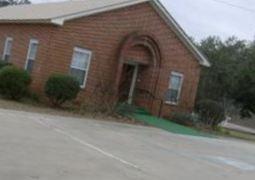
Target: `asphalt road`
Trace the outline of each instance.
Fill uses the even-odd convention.
[[[206,180],[255,180],[255,144],[243,141],[230,139],[213,139],[198,137],[184,136],[173,134],[154,128],[85,119],[81,119],[13,111],[5,110],[0,110],[0,180],[29,180],[33,179],[46,180],[171,180]]]

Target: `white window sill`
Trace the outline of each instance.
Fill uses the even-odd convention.
[[[174,106],[178,106],[178,102],[175,102],[165,101],[165,104]]]

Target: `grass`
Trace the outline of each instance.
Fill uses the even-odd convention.
[[[23,100],[19,102],[2,99],[0,99],[0,108],[3,109],[8,109],[20,111],[33,112],[38,113],[55,114],[64,116],[69,115],[69,116],[73,114],[71,113],[61,109],[55,109],[51,108],[46,105],[42,103],[40,103],[27,99],[23,99]]]
[[[100,113],[92,113],[83,109],[81,109],[76,106],[70,105],[70,104],[66,106],[63,108],[53,108],[48,105],[49,104],[37,102],[30,99],[24,99],[20,102],[12,101],[0,98],[0,109],[4,109],[22,111],[36,113],[54,115],[69,117],[86,118],[98,120],[103,121],[107,121],[124,123],[131,124],[137,124],[137,122],[131,119],[121,117],[117,116],[112,116]]]
[[[221,127],[222,128],[218,128],[218,131],[217,129],[216,134],[220,135],[221,136],[230,137],[239,139],[246,140],[250,141],[255,142],[255,135],[253,134],[241,132],[233,130],[231,130]]]

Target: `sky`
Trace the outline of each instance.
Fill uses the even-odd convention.
[[[161,1],[172,15],[186,32],[190,36],[194,38],[198,41],[212,35],[218,36],[225,39],[231,36],[235,36],[241,39],[248,40],[255,40],[255,0],[161,0]],[[53,2],[62,0],[30,0],[34,3]]]

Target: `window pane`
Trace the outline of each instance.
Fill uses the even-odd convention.
[[[180,73],[180,75],[176,73],[172,73],[170,79],[170,83],[168,91],[167,89],[166,97],[165,97],[167,102],[176,103],[178,103],[180,95],[183,77]]]
[[[169,89],[167,92],[166,97],[166,101],[168,102],[172,102],[177,103],[178,101],[178,90]]]
[[[179,89],[181,85],[181,78],[182,77],[173,75],[172,74],[171,79],[170,85],[171,89],[179,90]]]
[[[75,51],[73,57],[72,63],[71,66],[74,67],[75,67],[86,70],[88,68],[89,54],[87,53]]]
[[[5,54],[10,55],[11,54],[12,42],[11,40],[8,40],[6,46],[6,50]]]
[[[81,86],[84,85],[84,82],[86,71],[73,68],[71,68],[70,71],[71,75],[75,77],[76,77],[79,82]]]
[[[27,65],[26,70],[30,73],[31,73],[33,68],[34,62],[34,60],[29,59],[27,63]]]
[[[33,43],[29,45],[31,46],[30,47],[29,56],[28,54],[29,59],[31,59],[35,60],[36,58],[37,48],[38,44],[34,43]]]

